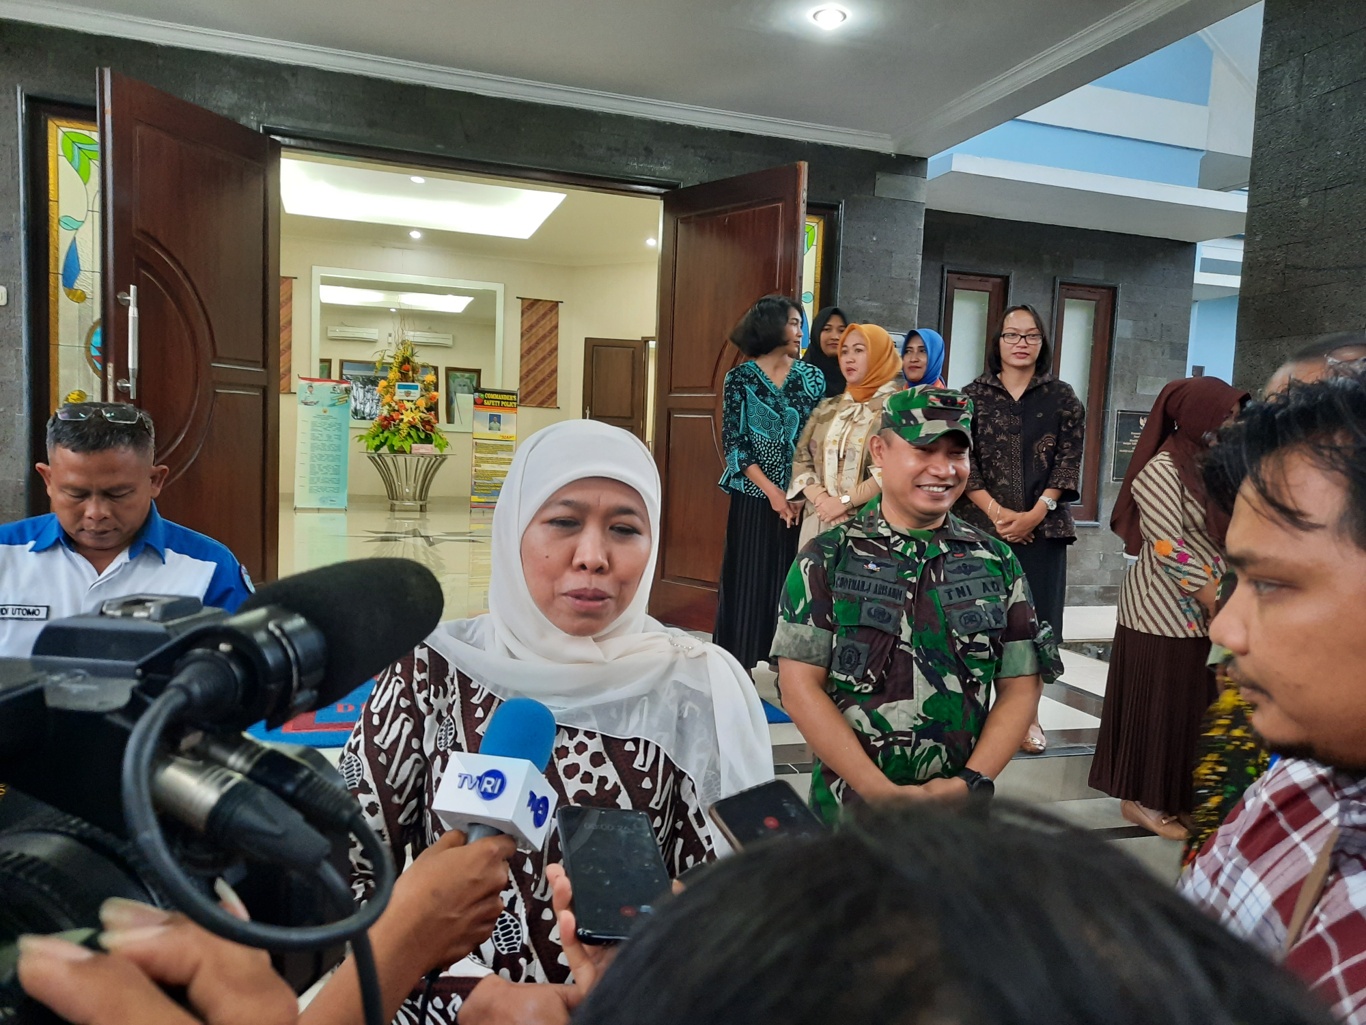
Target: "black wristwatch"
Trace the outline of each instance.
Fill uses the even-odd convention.
[[[972,797],[987,798],[993,797],[995,790],[995,785],[992,778],[975,770],[964,767],[958,774],[958,778],[962,779],[967,785],[969,793]]]

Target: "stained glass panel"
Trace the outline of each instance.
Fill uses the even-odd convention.
[[[101,323],[100,147],[95,123],[50,116],[46,121],[49,216],[49,259],[48,263],[50,400],[53,408],[73,391],[83,391],[89,398],[99,399],[105,364]]]

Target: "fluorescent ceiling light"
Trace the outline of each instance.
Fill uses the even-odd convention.
[[[445,293],[423,293],[413,292],[399,293],[346,286],[320,285],[319,298],[323,304],[386,308],[391,312],[404,309],[459,314],[474,300],[474,296]]]
[[[416,176],[356,166],[309,162],[287,157],[281,161],[281,199],[286,212],[296,215],[522,239],[530,238],[565,198],[564,192],[535,190],[440,178],[427,178],[423,189],[415,191],[405,187]]]
[[[849,18],[848,12],[841,7],[832,4],[820,7],[811,12],[810,17],[815,24],[823,29],[832,30],[842,26]]]

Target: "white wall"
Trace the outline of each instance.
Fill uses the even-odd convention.
[[[463,360],[484,347],[462,344],[459,329],[455,348],[418,347],[423,361],[440,366],[482,366],[485,387],[518,388],[520,353],[520,297],[560,300],[559,407],[555,409],[520,408],[518,423],[519,439],[559,420],[581,417],[585,337],[638,338],[656,334],[657,266],[656,262],[587,267],[535,263],[463,254],[421,247],[376,246],[287,235],[281,241],[281,274],[296,277],[293,312],[294,373],[316,373],[316,364],[310,355],[312,324],[311,282],[313,266],[503,283],[504,287],[504,356],[502,368]],[[432,490],[433,498],[463,498],[469,495],[471,448],[469,434],[448,433],[450,459],[438,476]],[[296,437],[296,400],[293,394],[280,396],[280,493],[293,493]],[[383,496],[383,486],[359,443],[354,442],[348,468],[350,495]],[[348,358],[373,358],[373,344],[326,342],[320,355],[338,358],[338,345],[362,353]],[[381,346],[389,329],[381,328]]]

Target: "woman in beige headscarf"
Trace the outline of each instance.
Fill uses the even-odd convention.
[[[804,497],[806,502],[800,538],[802,545],[817,534],[842,522],[881,492],[881,483],[872,472],[867,441],[877,430],[885,400],[902,387],[902,363],[887,330],[872,324],[849,324],[841,337],[838,350],[840,367],[846,381],[846,390],[837,397],[825,399],[813,412],[796,444],[789,498]]]

